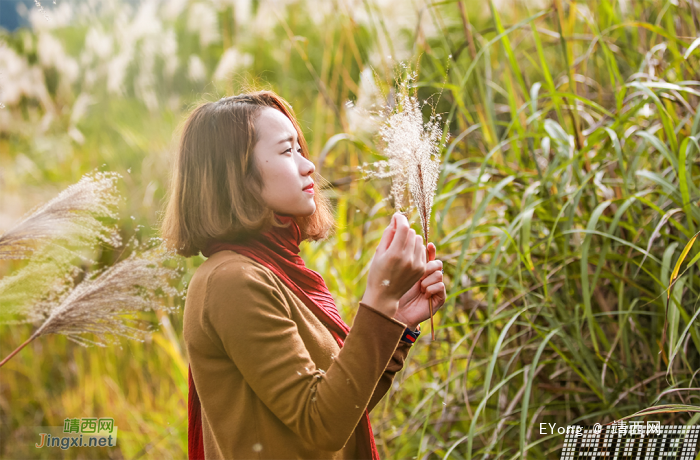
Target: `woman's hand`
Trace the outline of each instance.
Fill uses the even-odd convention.
[[[409,289],[400,299],[398,310],[394,318],[406,324],[411,330],[415,330],[418,325],[423,321],[430,318],[429,299],[432,299],[432,306],[433,314],[443,305],[446,299],[446,290],[443,281],[442,265],[442,260],[435,260],[436,250],[434,243],[428,243],[429,261],[426,265],[426,270],[424,276]]]
[[[400,298],[425,274],[426,264],[426,252],[422,237],[410,228],[407,218],[399,213],[394,213],[391,223],[384,232],[371,264],[368,275],[367,288],[361,301],[393,318],[396,313]]]

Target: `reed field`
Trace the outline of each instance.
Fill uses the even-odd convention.
[[[429,320],[389,393],[370,414],[378,448],[385,459],[559,459],[565,436],[540,430],[540,424],[604,424],[627,417],[669,425],[700,424],[700,243],[694,241],[700,226],[700,5],[686,0],[493,1],[359,0],[149,0],[126,2],[111,0],[43,1],[29,12],[32,27],[0,32],[0,205],[0,235],[29,212],[94,170],[119,174],[117,211],[108,224],[116,226],[122,246],[78,235],[66,245],[85,257],[32,267],[42,252],[25,259],[0,260],[0,307],[10,311],[17,297],[27,305],[41,300],[43,280],[68,274],[71,265],[104,270],[125,259],[137,244],[157,236],[171,162],[183,120],[194,106],[255,87],[273,89],[290,102],[300,120],[318,173],[328,181],[338,227],[326,241],[301,245],[306,265],[322,274],[346,323],[350,324],[364,291],[370,260],[393,211],[390,180],[363,177],[362,168],[384,158],[372,106],[391,102],[397,82],[415,69],[415,88],[427,121],[432,109],[440,115],[446,141],[430,223],[430,237],[444,266],[448,300],[434,317],[436,340],[431,341]],[[0,459],[178,459],[187,457],[187,359],[182,338],[182,296],[162,296],[163,308],[138,314],[155,331],[142,342],[123,338],[106,347],[84,347],[59,333],[38,337],[0,368]],[[113,417],[119,432],[117,448],[36,449],[33,426],[62,426],[65,417]],[[0,323],[0,360],[33,335],[36,323]],[[167,261],[183,274],[168,285],[181,291],[204,257]],[[12,298],[11,278],[24,270],[29,275],[24,294]],[[418,232],[420,216],[412,209],[408,218]]]

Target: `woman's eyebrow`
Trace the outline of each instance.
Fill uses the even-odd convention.
[[[287,142],[292,142],[294,140],[294,136],[292,135],[289,136],[279,141],[278,144],[281,144]]]

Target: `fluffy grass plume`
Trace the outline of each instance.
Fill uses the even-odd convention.
[[[82,270],[74,264],[77,255],[71,250],[57,244],[49,244],[33,253],[26,266],[13,273],[0,279],[0,323],[9,324],[20,324],[34,321],[27,316],[33,305],[45,299],[49,295],[59,295],[72,287],[77,279],[83,274]]]
[[[440,125],[441,116],[435,113],[434,106],[428,122],[424,122],[422,110],[424,104],[419,101],[411,82],[417,79],[417,73],[402,65],[402,69],[406,70],[406,77],[397,83],[399,90],[396,95],[396,101],[384,107],[385,117],[379,132],[383,145],[383,153],[389,159],[375,162],[373,170],[366,162],[361,168],[366,177],[392,177],[391,193],[394,200],[394,208],[400,212],[404,206],[404,195],[407,187],[412,199],[412,204],[418,211],[425,242],[428,243],[431,212],[440,169],[440,153],[448,140],[449,133],[443,139],[443,131]],[[432,317],[432,301],[430,303],[432,337],[434,340],[434,331]]]
[[[387,160],[381,160],[370,164],[365,163],[359,168],[365,178],[392,178],[390,195],[394,201],[394,206],[397,211],[402,211],[405,206],[405,193],[407,188],[412,199],[412,205],[418,210],[424,235],[427,242],[430,216],[440,170],[440,153],[449,138],[449,133],[443,140],[443,131],[440,125],[441,116],[435,114],[434,107],[428,121],[424,122],[422,111],[424,104],[419,101],[411,84],[417,78],[417,74],[407,69],[407,76],[398,85],[399,90],[393,100],[382,108],[385,113],[379,133],[383,146],[382,151]]]
[[[79,244],[97,240],[112,246],[118,246],[122,243],[116,227],[104,224],[103,219],[117,219],[117,206],[120,200],[116,185],[119,174],[104,172],[95,172],[84,176],[79,182],[70,186],[49,202],[31,211],[18,223],[0,236],[0,259],[24,259],[44,244],[53,239],[60,240],[65,244]]]
[[[49,334],[64,334],[69,339],[83,346],[92,345],[105,346],[109,343],[116,343],[119,337],[142,341],[150,334],[151,328],[144,328],[143,322],[133,317],[137,313],[160,308],[170,310],[159,299],[168,296],[177,297],[182,294],[171,286],[169,280],[179,276],[179,269],[166,267],[165,262],[174,255],[161,244],[142,251],[137,247],[126,259],[98,272],[87,274],[81,282],[71,289],[65,289],[60,282],[56,291],[49,293],[42,301],[34,303],[23,313],[26,319],[39,326],[30,338],[2,361],[0,367],[27,344],[38,337]],[[84,334],[93,334],[96,340],[88,339]]]

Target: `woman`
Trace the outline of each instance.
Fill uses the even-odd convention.
[[[289,105],[273,92],[265,91],[225,98],[196,107],[184,124],[162,228],[164,239],[186,257],[201,253],[209,258],[197,269],[188,287],[184,318],[184,338],[190,362],[189,425],[189,459],[379,459],[368,414],[390,387],[419,331],[418,324],[429,317],[428,300],[431,296],[435,310],[446,300],[440,260],[434,260],[435,246],[428,244],[428,263],[425,246],[402,214],[395,214],[382,237],[370,266],[366,289],[351,328],[344,323],[320,274],[305,267],[298,253],[300,241],[325,239],[334,224],[329,204],[313,180],[314,169],[303,135]]]

